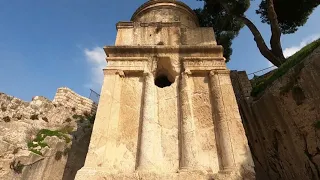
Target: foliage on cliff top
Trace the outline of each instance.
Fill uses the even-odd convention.
[[[27,144],[29,150],[34,153],[40,155],[42,155],[41,150],[43,148],[47,146],[49,145],[43,140],[48,136],[55,136],[66,141],[66,143],[69,143],[71,140],[68,136],[60,131],[54,131],[47,129],[41,129],[37,134],[35,138]]]
[[[262,92],[270,85],[276,80],[281,77],[288,72],[291,68],[300,63],[310,54],[317,48],[320,47],[320,39],[319,39],[315,41],[302,48],[302,49],[287,59],[287,61],[281,66],[277,69],[269,76],[255,80],[254,81],[251,96],[256,97]]]

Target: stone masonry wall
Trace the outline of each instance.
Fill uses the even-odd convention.
[[[290,70],[283,76],[277,80],[259,97],[255,99],[251,98],[246,98],[246,88],[249,81],[242,73],[233,72],[232,79],[244,125],[255,164],[256,175],[257,179],[278,179],[285,180],[294,179],[315,180],[320,179],[320,92],[320,48],[318,48],[301,63],[297,65]]]
[[[39,96],[33,97],[31,102],[26,102],[12,96],[0,92],[0,180],[18,179],[33,180],[50,180],[73,179],[77,170],[83,166],[87,151],[92,129],[92,124],[84,115],[86,111],[90,112],[94,115],[96,106],[92,101],[78,95],[67,88],[59,88],[54,101],[52,102],[44,97]],[[64,135],[59,138],[57,135],[48,136],[43,140],[41,145],[35,140],[40,130],[45,130],[58,131]],[[33,149],[42,153],[42,155],[32,152],[28,144],[38,145]],[[78,105],[77,103],[82,100],[86,103]]]
[[[70,89],[66,87],[61,87],[60,89],[59,87],[54,98],[53,103],[60,103],[64,105],[65,106],[72,108],[76,108],[77,112],[81,113],[86,111],[92,113],[96,111],[97,109],[97,104],[95,103],[91,100],[85,97],[81,96],[74,92]]]

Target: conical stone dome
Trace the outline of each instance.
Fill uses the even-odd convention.
[[[131,21],[138,22],[143,22],[147,23],[154,22],[181,22],[181,25],[187,27],[192,28],[199,27],[199,24],[198,19],[196,15],[193,10],[184,3],[179,1],[173,0],[150,0],[139,7],[133,15],[131,19]]]

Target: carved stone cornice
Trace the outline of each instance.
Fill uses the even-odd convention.
[[[137,72],[139,71],[143,71],[147,68],[148,62],[148,58],[140,57],[107,57],[107,60],[108,64],[106,69],[116,69],[124,71],[133,71]]]
[[[190,54],[195,53],[200,53],[205,55],[203,55],[205,58],[206,54],[214,54],[217,56],[223,56],[223,47],[219,45],[183,45],[163,46],[159,46],[153,45],[151,46],[106,46],[105,45],[104,50],[107,56],[120,57],[122,57],[127,54],[133,55],[136,54],[140,56],[157,53],[186,53]]]
[[[220,69],[218,70],[223,70],[227,69],[225,62],[225,58],[221,57],[183,57],[182,59],[183,67],[191,71],[210,71]]]

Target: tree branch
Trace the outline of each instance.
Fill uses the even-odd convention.
[[[222,2],[220,1],[222,0],[218,0],[222,6],[227,12],[227,13],[232,15],[236,17],[236,18],[244,23],[249,29],[253,35],[254,37],[254,39],[261,54],[272,63],[276,66],[279,67],[282,63],[273,53],[267,46],[260,32],[257,27],[253,24],[254,23],[244,16],[240,16],[238,15],[232,14],[227,5]]]
[[[276,66],[278,67],[282,64],[279,60],[267,46],[260,32],[254,24],[247,18],[243,16],[239,16],[238,19],[242,21],[249,29],[253,35],[254,37],[254,39],[261,54],[266,58],[272,63]]]
[[[273,0],[267,0],[267,4],[268,18],[270,22],[271,30],[272,33],[270,41],[271,49],[272,52],[278,57],[282,64],[285,60],[285,56],[284,58],[283,51],[281,45],[281,31],[279,25],[278,18],[277,20],[277,15],[275,11],[274,4]]]

